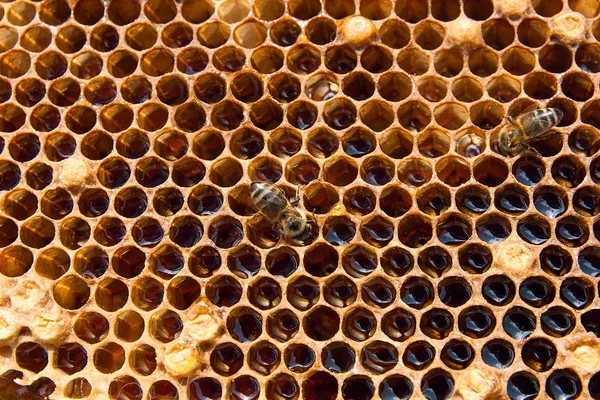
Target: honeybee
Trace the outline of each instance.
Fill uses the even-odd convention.
[[[261,182],[253,182],[250,187],[251,191],[251,198],[258,209],[269,221],[278,225],[286,238],[299,242],[306,240],[310,235],[312,230],[308,219],[297,210],[295,206],[297,199],[292,202],[289,201],[283,191],[272,184]]]
[[[514,156],[525,150],[537,153],[535,149],[529,145],[531,141],[546,139],[557,132],[550,132],[550,130],[559,123],[563,116],[563,111],[553,108],[540,108],[529,111],[529,107],[526,111],[515,118],[509,116],[507,119],[509,124],[502,129],[497,140],[497,148],[500,154],[504,156]]]

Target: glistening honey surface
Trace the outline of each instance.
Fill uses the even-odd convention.
[[[600,365],[574,362],[580,339],[599,350],[600,202],[600,99],[598,95],[600,4],[597,0],[534,0],[515,16],[490,0],[108,0],[1,1],[0,8],[0,375],[0,398],[20,390],[32,399],[191,400],[267,400],[470,399],[600,399]],[[251,181],[275,182],[291,199],[299,188],[301,211],[313,215],[319,227],[304,246],[287,242],[278,228],[261,216],[249,199]],[[509,115],[516,116],[535,102],[564,112],[555,136],[532,145],[537,151],[508,158],[500,156],[493,144]],[[534,261],[525,274],[516,274],[498,264],[506,243],[525,246]],[[372,21],[375,34],[363,46],[351,41],[342,23],[357,15]],[[186,330],[197,313],[208,313],[218,326],[212,338],[190,342]],[[182,374],[167,362],[169,349],[179,343],[192,350],[198,365]],[[574,43],[559,34],[556,21],[573,11],[583,17],[583,35]],[[477,397],[465,382],[471,371],[495,387]],[[465,20],[478,34],[455,39]],[[66,175],[74,160],[79,178],[73,183]]]

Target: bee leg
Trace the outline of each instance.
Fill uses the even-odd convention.
[[[508,122],[512,125],[516,125],[514,118],[511,116],[507,116],[506,118]]]
[[[524,142],[521,142],[521,146],[528,152],[541,157],[541,155],[538,150],[528,144]]]
[[[311,222],[316,223],[315,215],[316,209],[317,208],[313,208],[310,219]]]

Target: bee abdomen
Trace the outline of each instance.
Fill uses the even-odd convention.
[[[252,183],[251,188],[251,198],[262,213],[270,220],[277,221],[287,207],[287,201],[279,189],[264,183]]]

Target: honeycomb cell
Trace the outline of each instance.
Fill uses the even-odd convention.
[[[450,335],[453,329],[454,321],[454,317],[446,310],[438,308],[432,308],[423,314],[420,320],[419,326],[422,332],[428,337],[434,339],[445,339]]]
[[[125,225],[120,219],[112,217],[108,217],[100,220],[94,230],[93,235],[96,242],[104,246],[113,246],[121,242],[124,238],[127,232]]]
[[[125,362],[125,352],[122,346],[114,342],[109,342],[97,348],[93,356],[94,366],[100,372],[104,374],[111,374],[121,369]]]
[[[506,341],[501,339],[495,339],[486,343],[481,350],[481,356],[484,362],[488,365],[498,369],[505,369],[511,366],[515,358],[515,353],[513,345]]]
[[[535,329],[537,324],[535,315],[527,309],[522,307],[513,307],[506,312],[503,318],[503,327],[505,332],[514,339],[520,340],[525,339],[531,335]]]
[[[497,70],[499,62],[498,56],[491,49],[483,47],[475,50],[469,55],[468,64],[470,71],[477,76],[482,77],[486,77],[491,75]]]
[[[438,278],[445,274],[451,268],[452,260],[451,256],[443,247],[433,246],[427,248],[420,253],[417,259],[417,264],[422,271],[433,278]]]
[[[512,302],[515,296],[516,290],[515,284],[507,277],[502,275],[495,275],[487,278],[484,282],[482,288],[482,295],[487,302],[494,306],[504,306]]]
[[[56,303],[63,308],[70,310],[75,310],[80,308],[88,302],[90,295],[90,290],[85,281],[73,275],[67,275],[59,280],[55,285],[53,289],[53,296]],[[22,261],[25,254],[14,255],[16,256],[20,256]]]
[[[269,74],[276,72],[283,67],[284,61],[284,55],[282,51],[272,46],[263,46],[253,52],[250,61],[252,67],[260,73]]]
[[[511,400],[533,398],[537,397],[540,391],[540,387],[538,379],[529,372],[521,371],[512,374],[508,380],[506,390],[508,395]]]
[[[466,245],[459,250],[459,266],[466,271],[472,274],[481,274],[486,272],[491,267],[493,260],[493,256],[490,250],[484,245],[476,243]]]
[[[391,344],[387,342],[378,340],[370,343],[363,347],[361,351],[361,365],[367,370],[375,374],[382,374],[389,371],[396,366],[399,361],[399,355],[397,349]]]
[[[36,273],[46,278],[54,280],[58,279],[68,271],[71,263],[71,260],[68,254],[62,249],[56,247],[52,247],[39,254],[35,261],[34,266]],[[3,226],[7,228],[7,232],[9,232],[10,227],[6,227],[4,223]],[[15,240],[16,238],[16,231],[15,233]],[[3,235],[6,237],[6,233]]]
[[[212,400],[220,398],[222,395],[222,387],[218,380],[208,377],[198,378],[194,380],[189,384],[188,393],[190,400]]]
[[[494,203],[497,209],[507,214],[519,215],[525,212],[529,207],[529,194],[520,186],[510,184],[500,188],[495,194]]]
[[[436,165],[436,173],[439,179],[448,185],[454,187],[460,186],[468,182],[471,176],[471,172],[468,163],[463,158],[455,156],[447,156],[439,161]]]
[[[145,311],[150,311],[155,309],[161,304],[164,297],[164,289],[161,283],[155,279],[150,277],[143,277],[140,279],[136,280],[131,290],[131,298],[134,305],[139,308]]]
[[[440,358],[443,361],[445,365],[453,369],[465,369],[474,361],[475,355],[475,351],[469,343],[465,341],[455,340],[451,340],[443,347]]]
[[[93,279],[101,277],[106,272],[109,267],[109,260],[108,256],[100,247],[94,246],[88,246],[90,247],[85,247],[77,252],[73,260],[73,269],[85,278]]]
[[[15,352],[16,361],[19,366],[20,367],[33,372],[38,373],[45,369],[48,364],[48,353],[43,347],[36,343],[32,342],[25,342],[18,345]]]
[[[355,100],[360,101],[368,99],[372,97],[375,91],[375,84],[372,78],[367,74],[363,72],[353,72],[344,77],[342,83],[342,89],[343,93]],[[386,78],[381,79],[392,79],[389,74],[385,74]],[[389,93],[388,96],[397,96],[398,94]],[[383,91],[388,93],[388,88]],[[392,92],[393,88],[389,90]]]
[[[95,300],[97,305],[105,311],[114,312],[124,307],[128,300],[129,295],[129,291],[126,285],[121,281],[117,279],[105,278],[97,285],[95,292]]]
[[[582,391],[582,384],[578,375],[572,369],[557,369],[550,374],[546,381],[545,389],[550,398],[554,400],[562,398],[576,398],[580,396]]]
[[[377,322],[372,312],[362,307],[357,307],[345,314],[342,324],[342,328],[344,335],[355,341],[364,341],[373,336],[377,327]]]

